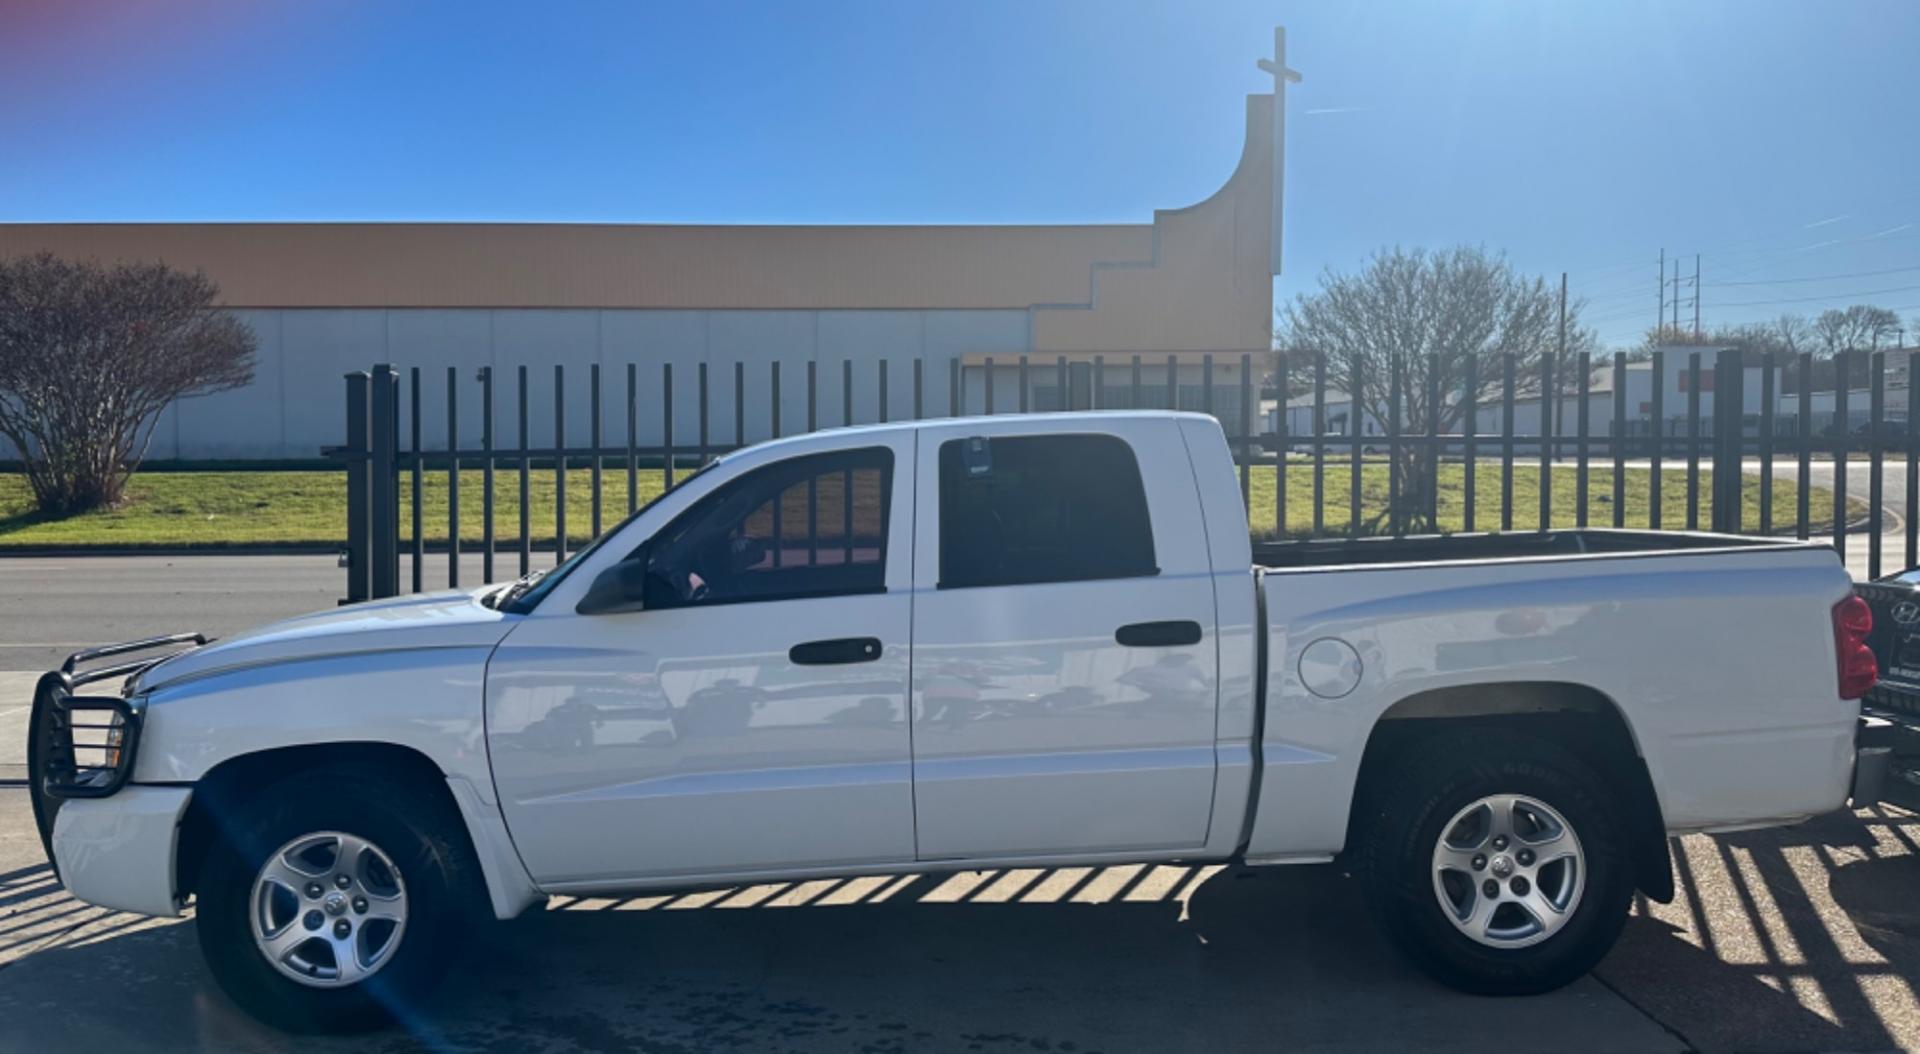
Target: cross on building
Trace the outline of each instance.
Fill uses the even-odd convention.
[[[1280,275],[1282,268],[1282,236],[1286,95],[1287,84],[1301,82],[1301,74],[1286,65],[1286,39],[1284,27],[1276,27],[1274,34],[1274,54],[1272,59],[1260,59],[1257,63],[1259,68],[1272,76],[1275,82],[1272,110],[1272,175],[1271,274]]]

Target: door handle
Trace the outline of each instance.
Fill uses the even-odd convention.
[[[862,663],[878,660],[882,654],[882,646],[879,638],[863,637],[825,640],[797,644],[790,649],[789,660],[796,665],[821,665]]]
[[[1128,647],[1170,647],[1194,645],[1201,641],[1203,633],[1201,625],[1193,620],[1171,620],[1138,623],[1122,626],[1116,631],[1115,638],[1118,644]]]

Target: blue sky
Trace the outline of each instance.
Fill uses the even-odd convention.
[[[1920,4],[1900,2],[1288,3],[878,3],[849,5],[373,3],[225,0],[0,3],[0,220],[518,220],[753,223],[1131,222],[1205,197],[1227,177],[1241,148],[1243,95],[1271,87],[1254,65],[1283,21],[1304,82],[1292,90],[1285,297],[1387,245],[1483,244],[1552,279],[1566,269],[1604,338],[1626,343],[1652,322],[1656,254],[1702,255],[1706,323],[1736,322],[1869,300],[1920,317]]]

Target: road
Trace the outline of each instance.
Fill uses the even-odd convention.
[[[217,637],[271,620],[335,606],[344,593],[346,573],[331,555],[194,556],[39,557],[0,557],[0,670],[46,670],[77,649],[100,643],[175,631],[201,630]],[[435,577],[427,581],[429,587],[446,583],[446,557],[428,558]],[[463,558],[463,582],[481,582],[479,557]],[[508,578],[518,570],[513,557],[502,557],[498,567]],[[410,577],[410,564],[402,561],[403,582]],[[552,561],[551,553],[534,555],[536,560]]]
[[[1481,1000],[1446,991],[1409,969],[1374,934],[1353,882],[1332,866],[1246,870],[1145,867],[879,878],[626,900],[557,900],[512,923],[489,928],[441,999],[407,1027],[356,1041],[298,1042],[256,1026],[228,1005],[201,966],[190,924],[136,919],[78,905],[50,879],[19,785],[0,787],[0,1051],[583,1050],[1153,1051],[1285,1046],[1314,1049],[1845,1050],[1920,1048],[1920,908],[1920,818],[1890,810],[1829,816],[1794,828],[1678,841],[1676,904],[1639,905],[1620,946],[1593,978],[1534,1000]],[[0,559],[0,669],[0,726],[0,743],[18,744],[32,672],[87,643],[190,626],[221,634],[272,617],[332,605],[342,574],[327,557]]]
[[[218,637],[280,618],[335,606],[344,592],[345,574],[332,556],[300,555],[198,556],[0,557],[0,780],[24,774],[24,735],[33,680],[38,673],[58,666],[70,652],[97,644],[181,631],[199,631]],[[481,559],[468,555],[462,559],[462,582],[481,582]],[[431,559],[429,586],[446,584],[446,556]],[[504,556],[497,565],[503,575],[518,572],[516,559]],[[402,560],[403,581],[410,581],[411,563]],[[552,554],[536,554],[536,558],[551,562]]]

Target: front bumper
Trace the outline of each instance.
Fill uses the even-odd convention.
[[[59,811],[52,832],[52,854],[62,883],[74,897],[91,905],[149,915],[170,916],[178,914],[182,903],[175,887],[175,859],[179,825],[193,794],[188,786],[127,786],[109,798],[68,800]]]

